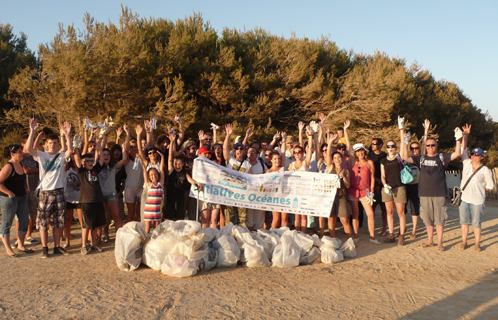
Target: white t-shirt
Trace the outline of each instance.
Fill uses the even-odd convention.
[[[257,159],[257,163],[253,165],[252,166],[252,174],[264,174],[266,172],[266,168],[263,168],[264,165],[258,160]]]
[[[140,159],[137,154],[136,157],[137,158],[139,163],[138,164],[136,169],[133,169],[134,163],[131,159],[125,167],[125,169],[127,176],[126,181],[125,188],[143,188],[144,184],[143,170],[141,165],[140,163]]]
[[[79,178],[78,173],[71,168],[70,168],[66,171],[65,176],[66,182],[65,191],[67,196],[66,197],[66,202],[75,203],[79,202],[80,192],[80,186],[74,187],[70,185],[75,182],[79,182]]]
[[[486,195],[486,188],[494,189],[494,184],[491,171],[488,167],[484,166],[473,176],[471,180],[466,187],[462,194],[462,201],[472,204],[476,205],[480,205],[484,204]],[[468,155],[466,148],[462,153],[463,166],[462,177],[460,188],[463,188],[467,181],[473,173],[474,171],[471,160]]]
[[[237,171],[244,172],[248,173],[251,167],[251,164],[246,160],[243,161],[242,164],[234,158],[232,157],[229,162],[226,166],[226,168],[232,169]],[[240,170],[238,170],[238,169],[240,165]]]
[[[64,187],[66,183],[65,176],[64,164],[65,160],[65,154],[60,154],[57,158],[52,166],[51,165],[50,171],[45,174],[47,168],[57,154],[52,155],[46,152],[41,151],[37,151],[37,156],[33,157],[39,164],[39,175],[40,181],[44,174],[45,176],[41,182],[41,186],[40,189],[48,191],[58,189]]]

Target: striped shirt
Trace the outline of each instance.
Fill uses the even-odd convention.
[[[161,221],[161,205],[163,194],[163,189],[160,183],[159,182],[157,186],[152,184],[148,191],[145,205],[144,210],[144,219],[151,221]]]

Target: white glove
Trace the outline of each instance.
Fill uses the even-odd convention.
[[[455,133],[455,139],[458,140],[462,139],[463,138],[463,134],[462,130],[458,127],[456,127],[454,131]]]
[[[175,117],[175,120],[181,123],[182,123],[182,121],[179,114],[178,113]]]
[[[78,148],[83,138],[82,137],[81,138],[79,134],[75,134],[73,140],[73,148]]]
[[[385,193],[390,197],[392,196],[392,191],[391,193],[392,187],[388,184],[384,184],[384,188],[383,188]]]
[[[211,129],[214,129],[219,130],[220,128],[221,127],[213,123],[211,123]]]
[[[106,122],[107,122],[109,127],[113,127],[114,123],[111,116],[110,116],[106,118]]]
[[[86,116],[85,115],[85,119],[87,123],[86,128],[86,130],[89,130],[95,127],[97,127],[97,125],[95,125],[91,124],[88,117]]]
[[[400,130],[403,129],[404,129],[405,123],[405,118],[403,117],[398,116],[398,126]]]
[[[309,125],[315,134],[318,130],[318,125],[315,121],[311,121]]]
[[[367,200],[370,205],[373,206],[373,203],[377,201],[374,198],[374,193],[371,193],[371,192],[367,194]]]

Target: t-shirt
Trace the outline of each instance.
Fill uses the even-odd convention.
[[[384,158],[379,162],[383,165],[384,165],[385,175],[385,179],[388,184],[393,188],[396,188],[404,185],[401,183],[400,166],[399,162],[396,157],[394,160],[389,160],[386,158],[388,157]]]
[[[103,196],[99,180],[99,172],[104,168],[97,162],[90,171],[82,167],[78,169],[78,175],[81,183],[79,203],[86,203],[103,202]]]
[[[484,204],[486,195],[486,188],[494,189],[494,184],[492,175],[491,171],[488,167],[484,166],[474,175],[466,187],[462,194],[462,201],[472,204],[476,205],[480,205]],[[462,153],[463,167],[462,174],[462,178],[460,188],[463,188],[466,183],[474,171],[472,164],[472,162],[467,153],[466,148]]]
[[[60,154],[50,168],[48,168],[50,164],[54,158],[57,154],[52,155],[46,152],[41,151],[37,151],[37,156],[33,157],[39,164],[39,178],[41,179],[45,173],[47,169],[49,169],[41,183],[41,190],[53,190],[61,188],[64,188],[65,183],[64,164],[65,154]]]
[[[374,175],[376,179],[381,179],[381,171],[380,166],[381,160],[387,157],[387,153],[383,152],[379,153],[381,154],[377,154],[374,152],[369,152],[367,157],[368,159],[373,161],[374,163],[375,172]]]
[[[143,170],[141,164],[139,163],[138,164],[136,169],[133,168],[134,164],[134,161],[130,160],[126,166],[125,167],[126,174],[127,176],[126,181],[125,188],[143,188],[144,183]],[[138,163],[140,160],[137,155]]]
[[[111,168],[110,169],[108,165],[105,165],[102,169],[99,174],[98,174],[102,192],[104,196],[110,195],[114,193],[116,193],[116,173],[118,169],[117,165],[115,165]]]
[[[39,173],[30,173],[32,174],[27,174],[27,185],[28,191],[35,191],[38,185],[39,181]],[[21,162],[26,168],[33,169],[38,169],[39,165],[37,161],[36,162],[32,155],[26,154],[23,155],[23,159]],[[59,156],[60,157],[63,155]]]
[[[262,161],[263,160],[257,159],[257,163],[253,165],[252,166],[252,174],[261,174],[265,173],[268,168],[266,166]]]
[[[242,172],[249,172],[252,166],[251,165],[247,160],[243,160],[242,163],[238,161],[234,158],[232,157],[226,167],[227,168]],[[240,165],[240,170],[239,168]]]
[[[80,182],[79,177],[77,173],[71,168],[67,169],[65,175],[66,183],[65,188],[66,198],[66,202],[72,203],[76,203],[79,201],[80,193],[80,185],[74,187],[70,185],[74,183],[75,182]]]
[[[444,161],[444,166],[438,153],[436,156],[431,157],[424,155],[424,160],[422,164],[420,162],[421,156],[413,156],[411,157],[414,162],[420,169],[419,184],[419,197],[446,197],[448,194],[446,183],[445,168],[451,160],[451,153],[442,153]]]

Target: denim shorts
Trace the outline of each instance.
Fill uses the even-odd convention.
[[[118,197],[116,193],[111,193],[113,194],[105,195],[103,197],[103,202],[106,203],[114,201],[117,201],[118,199]]]
[[[15,216],[17,216],[19,222],[19,226],[18,235],[22,235],[26,234],[28,228],[29,220],[28,204],[26,195],[20,197],[16,196],[12,198],[4,196],[0,196],[0,206],[2,213],[2,219],[0,235],[1,238],[8,238],[10,235],[10,231]]]
[[[460,223],[462,225],[467,225],[471,224],[475,228],[481,228],[482,215],[484,210],[484,204],[478,205],[471,204],[466,202],[462,201],[459,207]]]

